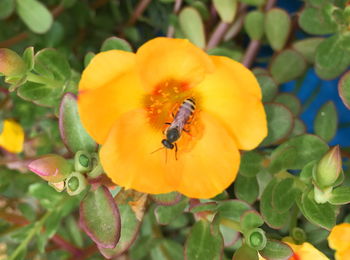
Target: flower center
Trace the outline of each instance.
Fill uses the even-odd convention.
[[[195,139],[199,136],[200,124],[199,116],[200,108],[200,98],[196,92],[185,83],[172,80],[168,80],[161,83],[155,88],[153,92],[144,97],[144,106],[148,113],[149,124],[158,131],[164,132],[174,120],[181,121],[184,125],[183,129],[180,129],[180,139],[173,143],[178,145],[178,149],[183,151],[189,149]],[[190,98],[195,100],[195,107],[186,113],[190,117],[179,117],[175,118],[181,106],[185,100]]]

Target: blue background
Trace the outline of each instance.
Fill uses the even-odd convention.
[[[307,126],[307,132],[313,133],[313,122],[318,111],[322,105],[329,101],[333,101],[336,106],[338,114],[338,131],[336,135],[329,144],[332,145],[340,144],[342,147],[346,147],[350,146],[350,110],[347,109],[341,100],[338,93],[338,83],[339,79],[331,80],[328,81],[320,79],[311,67],[307,72],[306,76],[303,81],[300,89],[295,93],[303,104],[312,96],[317,92],[317,94],[310,104],[301,114],[301,118]],[[299,0],[279,0],[276,6],[287,10],[293,16],[295,16],[302,6],[303,2]],[[282,85],[280,90],[283,92],[290,92],[296,89],[296,80]],[[271,55],[271,50],[268,48],[262,48],[259,54],[262,56]],[[301,32],[297,32],[297,38],[302,38],[306,36]]]

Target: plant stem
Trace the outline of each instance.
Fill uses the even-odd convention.
[[[258,40],[252,40],[250,43],[244,56],[243,59],[242,63],[248,68],[250,68],[252,65],[259,51],[261,44],[262,43]],[[277,0],[268,0],[265,6],[265,12],[268,12],[275,4]]]
[[[127,24],[128,26],[132,26],[138,19],[143,13],[147,7],[151,2],[151,0],[140,0],[134,11]]]
[[[206,47],[207,50],[211,49],[218,45],[223,37],[229,26],[229,24],[222,21],[221,21],[215,29],[210,38]]]
[[[16,249],[12,254],[9,259],[9,260],[13,260],[21,253],[24,248],[28,246],[29,243],[35,234],[40,231],[45,221],[50,215],[52,213],[51,211],[47,211],[42,217],[39,221],[36,222],[34,226],[29,232],[26,237]]]
[[[182,4],[182,0],[175,0],[175,2],[173,12],[175,15],[179,13]],[[172,38],[174,36],[175,30],[174,26],[170,25],[169,26],[167,32],[167,36],[168,38]]]

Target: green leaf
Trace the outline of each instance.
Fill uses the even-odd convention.
[[[240,234],[239,232],[235,230],[230,227],[226,226],[225,224],[221,224],[219,228],[224,241],[224,245],[225,247],[229,247],[233,245],[239,240]]]
[[[40,51],[35,55],[35,59],[34,70],[39,74],[45,77],[54,79],[54,80],[58,81],[62,84],[69,80],[71,76],[71,70],[69,64],[67,60],[61,53],[54,49],[48,49],[44,49]]]
[[[221,56],[225,56],[237,61],[240,61],[243,55],[242,50],[238,49],[222,47],[216,47],[207,51],[208,54],[211,55]]]
[[[202,19],[200,15],[196,9],[191,7],[187,7],[183,9],[182,10],[179,15],[179,22],[182,30],[185,35],[190,41],[196,45],[201,48],[204,48],[206,43],[205,38],[204,28]]]
[[[213,231],[211,225],[208,221],[204,220],[199,220],[201,221],[196,222],[192,228],[186,242],[185,247],[185,259],[198,260],[209,259],[213,260],[217,260],[221,259],[222,252],[223,248],[223,240],[220,233]]]
[[[157,222],[162,225],[167,225],[181,215],[188,204],[188,198],[183,198],[182,201],[176,204],[170,206],[166,206],[160,205],[156,207],[154,212],[156,217]]]
[[[220,213],[220,217],[226,218],[234,221],[239,222],[241,218],[241,217],[246,211],[251,210],[253,210],[251,206],[245,202],[238,200],[229,200],[225,201],[222,201],[218,202],[217,211],[218,212]]]
[[[335,205],[342,205],[350,203],[350,187],[346,186],[342,186],[342,187],[335,188],[332,192],[329,201],[330,204]]]
[[[300,180],[307,184],[310,183],[313,176],[314,166],[315,168],[316,162],[317,161],[311,161],[305,165],[300,173]]]
[[[328,145],[320,138],[314,135],[305,134],[307,135],[297,136],[292,138],[285,142],[277,148],[272,152],[271,156],[274,156],[281,151],[289,147],[293,147],[295,150],[296,160],[291,164],[289,169],[302,169],[305,165],[311,161],[315,160],[319,160],[323,154],[329,150]]]
[[[248,230],[253,229],[261,226],[264,224],[264,220],[262,218],[259,213],[254,210],[250,210],[252,211],[246,211],[241,217],[241,221],[240,221],[243,232],[250,231]]]
[[[157,241],[156,245],[151,249],[151,254],[152,260],[180,260],[184,259],[183,248],[181,244],[172,240],[168,239],[162,239]]]
[[[293,115],[289,109],[284,106],[280,104],[274,103],[266,103],[265,106],[265,111],[267,116],[268,126],[268,135],[259,146],[267,146],[276,143],[280,141],[284,138],[286,138],[291,131],[293,126],[293,119],[294,121]]]
[[[14,0],[3,0],[1,1],[0,2],[0,20],[2,20],[8,18],[13,12],[15,8],[15,4]]]
[[[241,160],[239,172],[244,176],[249,177],[253,177],[257,175],[261,168],[264,157],[262,155],[255,151],[250,151],[248,152],[244,152],[241,158]]]
[[[321,43],[317,46],[315,59],[316,73],[323,79],[332,79],[337,77],[346,70],[350,63],[350,50],[349,46],[350,42],[350,35],[346,34],[344,35],[336,34],[326,39]]]
[[[250,5],[257,6],[263,5],[266,1],[267,0],[240,0],[240,2]]]
[[[192,213],[196,213],[205,211],[208,212],[215,212],[217,208],[217,203],[215,202],[204,202],[206,203],[202,203],[192,206],[191,205],[190,212]]]
[[[171,193],[159,194],[155,194],[151,195],[151,197],[157,204],[162,205],[168,206],[176,204],[180,202],[182,198],[182,196],[180,193],[176,192],[169,192]]]
[[[112,36],[114,37],[107,38],[103,43],[100,50],[102,52],[112,50],[121,50],[129,52],[132,52],[132,48],[130,44],[125,40],[121,38],[116,37]]]
[[[259,188],[257,180],[255,176],[253,177],[246,177],[243,175],[239,174],[236,179],[234,185],[234,189],[236,197],[241,200],[245,201],[251,204],[256,201],[257,198],[259,194]]]
[[[92,240],[101,247],[108,248],[114,248],[119,240],[120,239],[121,223],[120,213],[116,204],[107,188],[103,186],[99,186],[96,190],[90,190],[80,205],[80,224],[83,229]]]
[[[121,222],[121,233],[120,238],[115,248],[107,248],[99,247],[100,252],[108,259],[116,256],[121,254],[127,250],[132,245],[138,234],[141,225],[141,221],[136,218],[136,216],[131,207],[128,203],[123,204],[118,205]]]
[[[284,149],[279,149],[278,152],[273,153],[271,157],[271,161],[269,165],[268,171],[273,174],[278,173],[278,172],[289,168],[292,167],[295,162],[296,158],[296,149],[293,147],[287,147]]]
[[[270,66],[270,70],[271,74],[275,80],[279,83],[284,83],[296,79],[304,73],[306,69],[306,62],[302,55],[296,51],[291,49],[287,49],[279,53],[272,61]]]
[[[68,149],[75,153],[81,150],[86,151],[92,152],[96,150],[96,144],[86,131],[82,125],[78,111],[77,101],[75,96],[70,93],[66,93],[62,99],[60,107],[59,120],[60,131],[62,139],[64,143]]]
[[[18,96],[25,100],[32,102],[35,104],[42,106],[48,107],[52,107],[56,106],[59,102],[59,98],[62,94],[63,89],[61,88],[39,83],[30,82],[28,81],[18,88],[17,91]]]
[[[304,123],[301,119],[297,118],[294,119],[294,124],[292,132],[290,136],[291,137],[292,137],[304,134],[306,133],[306,127]]]
[[[19,16],[32,32],[40,34],[47,32],[51,26],[53,21],[53,17],[49,10],[40,2],[36,0],[16,0],[16,4],[17,12]]]
[[[287,212],[281,213],[277,211],[278,210],[274,208],[272,204],[273,198],[273,191],[276,186],[278,183],[276,179],[272,179],[265,189],[261,197],[260,204],[260,211],[266,223],[271,227],[275,229],[279,229],[283,227],[286,223],[287,222],[289,213]]]
[[[294,116],[298,116],[300,114],[301,110],[301,103],[299,99],[294,95],[290,93],[280,93],[274,100],[275,103],[279,103],[284,105],[285,106],[292,112]]]
[[[247,245],[243,244],[238,250],[236,250],[233,256],[232,260],[259,260],[258,251],[253,249]]]
[[[34,67],[34,47],[27,47],[24,52],[22,56],[23,60],[26,65],[28,70],[32,70]]]
[[[95,53],[91,52],[89,52],[85,55],[84,60],[84,67],[86,68],[88,66],[92,59],[95,55]]]
[[[315,134],[316,134],[321,137],[327,142],[331,140],[335,135],[337,130],[338,120],[338,116],[335,105],[332,101],[329,101],[321,107],[317,114],[314,122],[314,126]]]
[[[271,76],[267,74],[260,74],[256,76],[262,91],[262,96],[263,96],[262,100],[264,103],[272,101],[275,97],[278,92],[278,86],[277,84]]]
[[[293,254],[293,250],[286,244],[280,241],[269,239],[268,238],[265,248],[258,252],[265,258],[271,260],[285,260],[290,258]]]
[[[331,12],[333,7],[332,4],[328,4],[323,7],[316,7],[318,8],[310,7],[304,8],[301,13],[299,17],[299,24],[302,29],[306,32],[313,35],[324,35],[333,33],[337,30],[337,25],[332,18]]]
[[[244,22],[244,27],[249,37],[254,40],[259,40],[263,37],[264,33],[264,20],[265,16],[263,12],[257,10],[253,10],[248,13],[245,17]]]
[[[285,10],[277,8],[273,8],[266,13],[265,21],[264,26],[266,35],[272,49],[279,51],[283,49],[286,43],[290,33],[291,29],[291,20],[288,13]]]
[[[226,23],[231,23],[236,15],[238,3],[237,0],[213,0],[213,2],[214,6],[218,13],[222,21]]]
[[[302,55],[306,60],[306,61],[310,63],[315,63],[316,49],[319,45],[321,43],[324,41],[324,38],[316,37],[312,37],[314,38],[308,38],[294,42],[292,47],[297,51],[302,54]]]
[[[339,95],[341,98],[345,106],[349,109],[350,109],[350,71],[349,71],[343,75],[340,80],[338,84],[338,89]]]
[[[51,187],[45,183],[40,182],[42,183],[35,183],[30,185],[28,191],[29,195],[30,195],[38,199],[41,205],[45,208],[49,210],[50,210],[54,209],[62,197],[63,196],[59,193],[58,193]]]
[[[294,179],[292,178],[286,178],[277,183],[273,189],[272,196],[272,205],[278,212],[282,213],[288,211],[294,204],[299,190],[294,187]]]
[[[336,208],[332,205],[328,203],[320,204],[316,203],[314,199],[314,192],[312,191],[307,191],[303,193],[301,203],[298,204],[298,205],[300,209],[303,213],[306,218],[312,223],[328,230],[331,230],[336,223]]]

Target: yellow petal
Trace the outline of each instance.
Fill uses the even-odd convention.
[[[350,248],[350,223],[341,223],[343,224],[336,225],[331,231],[330,235],[328,236],[328,240],[329,246],[333,249],[338,251],[342,251]]]
[[[335,260],[349,260],[350,258],[350,248],[349,246],[346,250],[340,251],[336,251],[335,256]]]
[[[148,124],[147,115],[145,111],[140,109],[128,112],[122,116],[117,120],[110,133],[100,152],[100,157],[103,168],[112,181],[121,186],[134,189],[141,192],[156,194],[159,193],[165,193],[173,191],[173,187],[167,183],[166,175],[173,170],[171,161],[165,162],[165,150],[154,152],[158,148],[162,147],[161,141],[163,138],[161,131],[157,131]]]
[[[12,120],[4,120],[3,125],[3,129],[0,135],[0,146],[6,150],[13,153],[18,153],[22,152],[23,148],[24,137],[24,133],[23,129],[19,124]]]
[[[201,96],[202,109],[213,114],[216,118],[220,119],[222,123],[230,132],[234,137],[237,143],[239,149],[248,150],[255,148],[267,136],[267,125],[266,116],[263,105],[261,101],[261,91],[255,78],[251,72],[242,65],[228,58],[224,57],[213,56],[212,59],[215,64],[216,69],[214,73],[207,76],[196,88]]]
[[[97,142],[100,144],[104,143],[110,130],[118,117],[122,114],[131,110],[142,106],[142,100],[144,91],[139,81],[138,74],[132,69],[120,75],[101,87],[94,89],[88,89],[79,93],[78,100],[79,113],[83,124],[87,131],[93,138]]]
[[[177,168],[179,172],[174,177],[178,176],[180,181],[173,181],[174,184],[179,183],[176,189],[181,193],[189,197],[196,198],[210,198],[220,193],[224,190],[235,180],[239,166],[240,160],[240,155],[234,140],[231,137],[226,129],[213,117],[205,112],[201,112],[200,116],[203,126],[202,136],[196,141],[191,150],[181,153],[181,140],[179,143],[179,158],[177,162],[178,166]]]
[[[79,91],[81,92],[90,89],[95,89],[109,84],[114,81],[119,77],[130,70],[135,67],[135,54],[130,52],[123,51],[117,50],[111,50],[106,52],[102,52],[95,55],[87,67],[83,72],[79,85]]]
[[[325,256],[322,252],[317,249],[311,244],[307,242],[302,243],[304,244],[298,245],[284,241],[293,249],[294,255],[289,259],[292,260],[311,260],[315,259],[320,260],[329,260],[329,258]]]
[[[211,60],[206,53],[185,39],[173,39],[160,37],[149,41],[139,48],[136,55],[137,65],[143,83],[147,91],[151,91],[161,83],[166,83],[168,80],[181,82],[189,87],[192,87],[203,79],[207,73],[212,72],[214,68]]]

